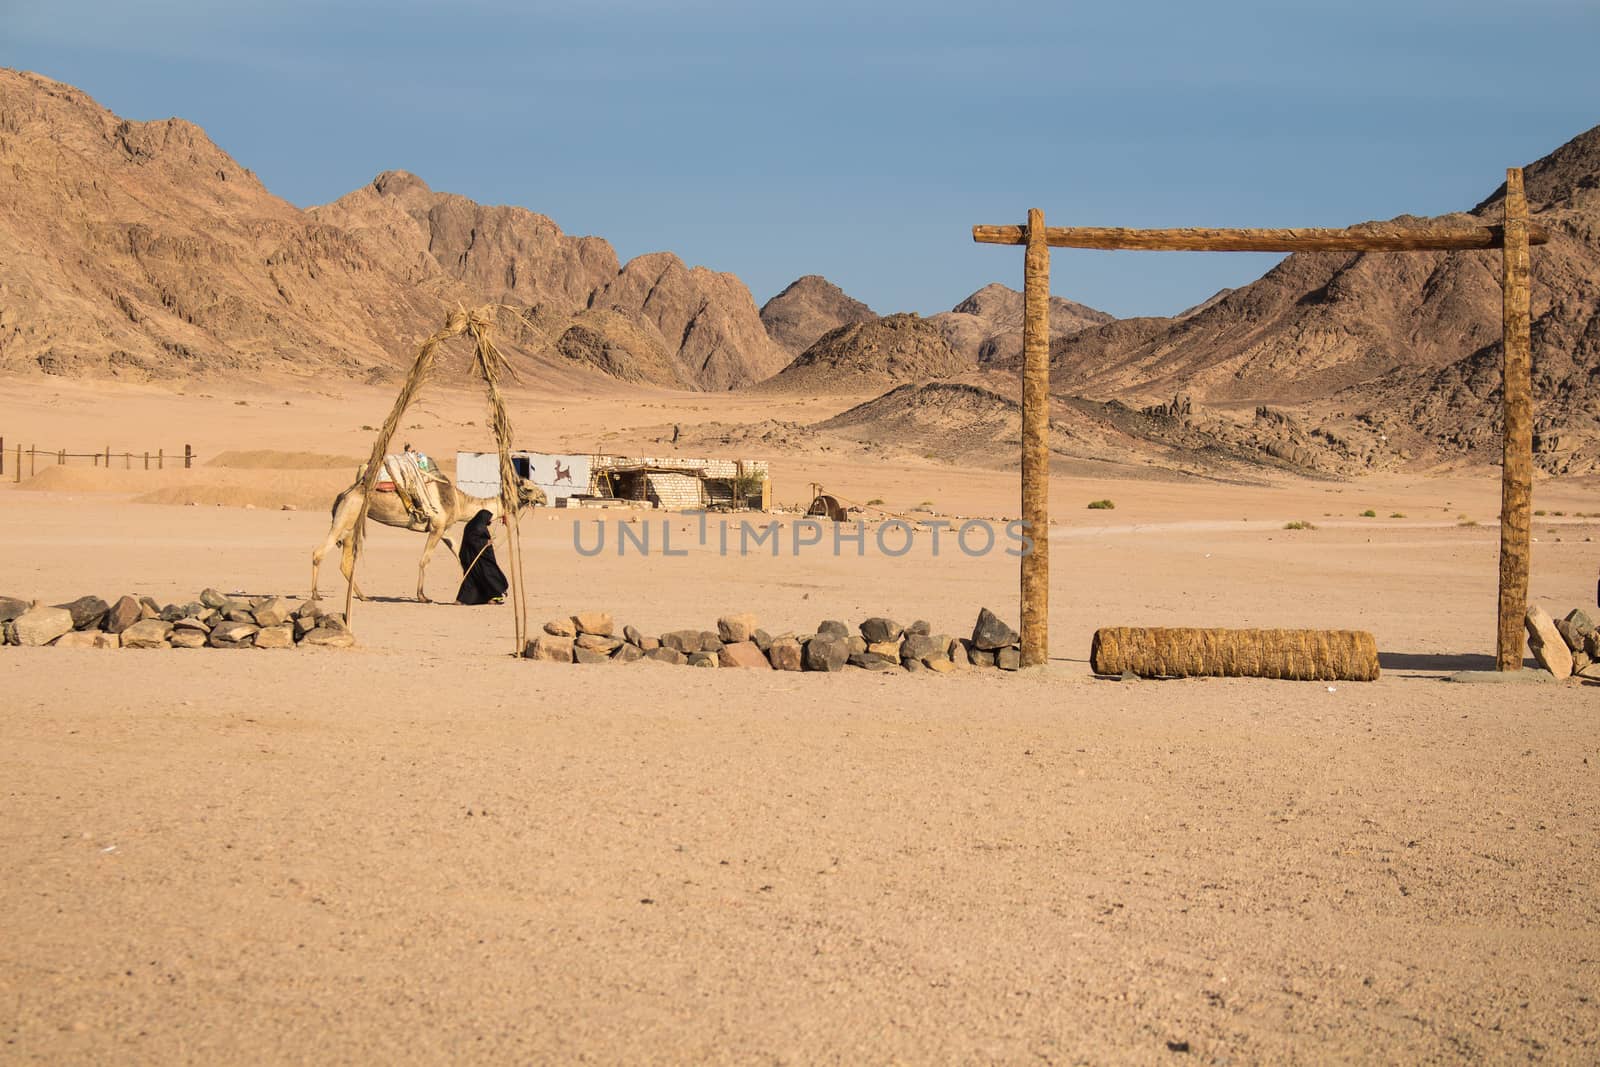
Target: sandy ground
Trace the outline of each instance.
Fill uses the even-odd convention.
[[[1444,683],[1449,670],[1488,664],[1494,635],[1496,472],[1338,483],[1081,478],[1057,466],[1051,668],[1023,676],[831,676],[546,665],[512,660],[510,609],[410,604],[420,537],[374,531],[349,653],[0,651],[0,778],[7,804],[0,864],[0,1061],[748,1061],[1594,1061],[1600,1053],[1600,925],[1593,879],[1600,853],[1600,688]],[[0,593],[58,600],[88,592],[187,598],[203,587],[304,594],[330,497],[386,412],[389,392],[19,385],[0,396],[0,433],[44,448],[197,451],[192,471],[63,469],[0,487]],[[726,610],[755,610],[773,631],[881,613],[962,633],[983,604],[1015,618],[1016,560],[933,552],[926,534],[905,557],[723,555],[672,518],[686,557],[616,555],[616,517],[600,557],[575,552],[571,514],[543,511],[525,526],[532,621],[600,606],[649,632],[710,624]],[[1362,627],[1377,635],[1386,673],[1371,685],[1211,680],[1130,684],[1093,680],[1085,663],[1092,630],[1110,624]],[[517,393],[511,414],[534,447],[646,447],[677,424],[814,421],[843,404],[621,392],[576,398]],[[771,456],[779,501],[801,500],[814,480],[850,498],[957,515],[1014,515],[1013,474],[817,450]],[[1534,559],[1533,598],[1556,614],[1591,600],[1600,545],[1595,482],[1540,482]],[[443,392],[428,398],[406,433],[437,456],[483,444],[476,400]],[[441,552],[428,589],[447,600],[460,573]]]

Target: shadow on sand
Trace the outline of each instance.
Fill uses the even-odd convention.
[[[1493,671],[1496,663],[1494,656],[1479,654],[1427,654],[1396,652],[1379,652],[1380,668],[1384,671],[1407,671],[1452,673],[1462,671]],[[1536,667],[1536,663],[1526,659],[1523,666]]]

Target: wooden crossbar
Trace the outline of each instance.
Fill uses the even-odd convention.
[[[1142,229],[1111,227],[1045,227],[1046,244],[1051,247],[1115,250],[1284,252],[1335,251],[1405,252],[1424,251],[1453,251],[1504,248],[1505,242],[1504,226],[1403,228],[1390,225],[1339,229],[1218,229],[1214,228]],[[1027,226],[1010,225],[977,225],[972,228],[974,242],[1007,245],[1027,244]],[[1540,227],[1529,225],[1527,244],[1540,245],[1548,242],[1548,233]]]

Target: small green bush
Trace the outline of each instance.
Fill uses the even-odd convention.
[[[1089,502],[1087,508],[1091,510],[1111,510],[1115,508],[1114,502],[1109,499],[1102,499]]]
[[[881,498],[873,498],[866,501],[867,506],[879,506],[884,505],[885,501]]]
[[[1377,513],[1372,509],[1367,509],[1361,513],[1361,517],[1376,517]]]
[[[1402,519],[1406,517],[1403,513],[1395,512],[1390,514],[1390,518],[1397,518]]]
[[[1314,530],[1318,528],[1313,523],[1303,520],[1288,522],[1284,527],[1285,530]]]

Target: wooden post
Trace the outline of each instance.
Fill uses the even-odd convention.
[[[21,469],[22,447],[19,443],[16,447],[16,457],[14,465],[15,481],[20,483],[21,479]]]
[[[0,477],[3,477],[5,469],[5,456],[4,437],[0,435]]]
[[[1049,253],[1042,210],[1029,209],[1025,257],[1021,456],[1022,516],[1032,541],[1032,551],[1021,559],[1021,666],[1040,667],[1048,661],[1049,562],[1048,495],[1049,458],[1048,437],[1050,399],[1049,384]]]
[[[58,454],[58,465],[63,466],[66,464],[67,455],[65,449],[61,449]]]
[[[158,449],[157,458],[158,470],[164,470],[164,449]]]
[[[112,456],[111,450],[109,444],[105,448],[105,466],[108,471],[109,469]]]
[[[1529,287],[1528,212],[1521,168],[1508,170],[1504,206],[1503,291],[1503,449],[1499,600],[1496,664],[1499,671],[1514,671],[1522,668],[1524,637],[1524,616],[1527,608],[1531,545],[1532,426],[1530,291]]]
[[[148,451],[145,451],[143,455],[143,469],[148,471],[149,467],[149,461],[150,457]]]
[[[186,470],[192,467],[192,449],[190,445],[185,444],[184,453],[184,466]]]

